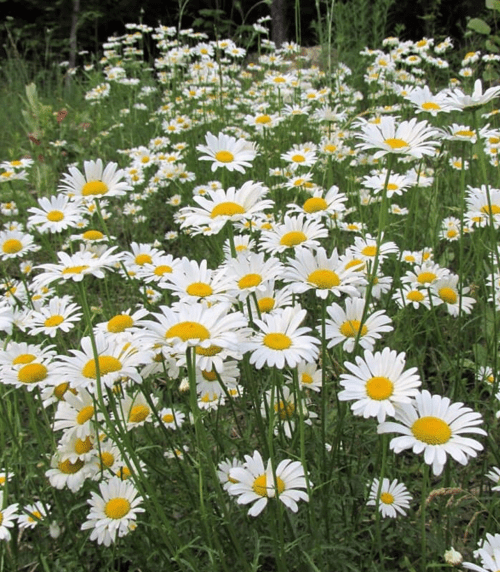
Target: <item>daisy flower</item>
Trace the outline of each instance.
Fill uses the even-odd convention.
[[[205,369],[196,368],[196,388],[198,396],[208,396],[209,399],[223,397],[228,393],[233,396],[235,391],[239,391],[238,381],[240,377],[240,373],[236,360],[226,360],[223,365],[223,369],[219,372],[215,368]]]
[[[58,233],[70,227],[75,227],[83,220],[83,213],[79,203],[74,202],[67,196],[61,194],[49,198],[41,196],[38,200],[39,207],[32,207],[27,210],[31,215],[28,219],[28,228],[34,228],[41,233]]]
[[[318,297],[326,299],[329,293],[333,293],[337,297],[346,294],[350,296],[359,296],[357,286],[363,282],[363,278],[352,268],[346,268],[345,261],[338,255],[336,247],[328,258],[325,248],[319,247],[315,252],[299,247],[295,248],[295,258],[288,259],[287,265],[282,274],[282,279],[290,284],[290,290],[295,293],[302,293],[313,288]]]
[[[357,356],[355,359],[356,363],[345,362],[344,366],[350,373],[340,375],[340,385],[345,389],[338,394],[339,401],[356,401],[350,406],[354,414],[365,418],[376,417],[379,423],[385,421],[386,415],[395,416],[395,405],[402,403],[410,403],[412,398],[418,394],[417,388],[422,384],[415,367],[404,371],[406,353],[398,353],[386,347],[382,352],[373,353],[366,349],[363,358]]]
[[[237,468],[243,468],[245,464],[236,458],[231,459],[227,458],[220,462],[217,467],[218,468],[217,473],[220,482],[223,486],[223,489],[227,491],[229,487],[233,484],[237,483],[237,480],[231,477],[230,476],[230,470]]]
[[[139,392],[135,396],[125,395],[120,401],[121,416],[125,421],[128,430],[144,425],[144,423],[153,421],[153,412],[148,402],[143,394]],[[152,397],[153,404],[156,405],[157,399],[158,398]]]
[[[72,386],[79,389],[83,388],[95,393],[98,375],[102,385],[110,388],[122,378],[129,378],[138,383],[142,383],[142,379],[137,369],[140,365],[148,363],[152,356],[152,351],[141,349],[140,351],[128,342],[122,341],[118,338],[111,338],[98,331],[95,336],[95,342],[98,356],[95,360],[90,337],[85,337],[80,340],[82,350],[70,350],[73,356],[60,356],[61,363],[59,365],[61,375],[67,380],[71,380]]]
[[[473,110],[484,105],[500,95],[500,86],[491,87],[483,92],[483,87],[481,79],[477,79],[474,84],[474,88],[472,94],[470,95],[465,94],[460,88],[456,88],[447,92],[448,99],[450,106],[454,109],[463,111],[466,110]]]
[[[354,245],[349,248],[349,252],[356,258],[358,258],[366,262],[374,262],[378,254],[378,261],[380,265],[386,258],[388,254],[398,253],[399,249],[394,242],[382,242],[378,248],[377,244],[377,240],[370,235],[368,233],[364,238],[356,236],[354,239]]]
[[[374,479],[370,489],[369,499],[366,504],[369,506],[376,506],[378,503],[378,509],[383,517],[397,518],[397,514],[406,515],[405,509],[408,509],[410,506],[409,502],[412,498],[404,484],[398,482],[395,478],[391,483],[388,478],[384,478],[381,487],[379,479]],[[380,497],[379,495],[380,488]]]
[[[164,408],[159,411],[159,417],[162,423],[166,428],[171,429],[176,429],[181,427],[185,420],[185,414],[180,411],[176,409],[170,408]]]
[[[202,302],[208,305],[218,302],[226,301],[231,302],[232,300],[228,293],[234,284],[223,268],[216,270],[207,269],[207,260],[203,259],[200,263],[194,260],[190,260],[184,256],[175,270],[166,276],[165,288],[171,290],[174,295],[178,297],[184,302]]]
[[[274,474],[270,459],[265,466],[259,451],[255,451],[253,456],[245,455],[245,463],[243,467],[236,467],[229,470],[229,478],[236,481],[227,488],[229,495],[238,496],[237,504],[245,504],[254,503],[248,512],[249,516],[258,516],[266,506],[269,498],[278,498],[283,504],[294,512],[298,510],[297,502],[301,500],[309,502],[309,495],[303,489],[307,489],[308,484],[303,467],[300,462],[287,459],[280,462]]]
[[[392,331],[391,319],[386,314],[384,310],[373,312],[369,311],[363,323],[361,323],[363,316],[366,301],[362,298],[353,298],[345,300],[345,310],[335,303],[327,308],[327,312],[331,319],[326,319],[326,329],[325,334],[328,341],[328,349],[342,343],[344,351],[353,352],[357,340],[359,337],[359,345],[365,349],[372,350],[375,344],[376,340],[380,339],[382,333]],[[318,331],[321,331],[321,326],[317,326]]]
[[[393,298],[400,308],[403,308],[411,305],[415,310],[422,306],[430,310],[430,302],[428,290],[410,285],[406,285],[393,294]]]
[[[40,501],[38,501],[33,504],[28,505],[23,508],[24,513],[19,515],[18,520],[18,524],[20,528],[35,528],[36,525],[47,517],[49,507],[47,507]]]
[[[152,314],[155,320],[145,321],[148,336],[152,344],[169,347],[176,358],[179,366],[184,365],[186,360],[186,352],[189,347],[195,347],[196,365],[202,369],[210,370],[213,366],[219,371],[223,371],[224,361],[227,357],[241,358],[241,348],[243,341],[246,337],[247,320],[241,312],[230,311],[230,305],[221,302],[209,307],[199,303],[192,303],[188,304],[181,302],[168,307],[164,306],[160,307],[161,313]]]
[[[326,217],[327,218],[333,218],[337,217],[346,210],[345,203],[347,200],[347,196],[339,191],[338,187],[334,185],[325,193],[322,189],[314,190],[311,196],[300,206],[292,203],[287,206],[288,212],[299,212],[309,217],[318,218]]]
[[[27,321],[28,334],[33,335],[37,335],[42,333],[47,336],[54,337],[60,332],[66,333],[75,327],[75,323],[79,323],[82,313],[77,311],[81,309],[77,304],[72,303],[72,296],[65,296],[61,297],[55,297],[50,300],[47,306],[42,307],[37,311],[30,312]]]
[[[83,460],[79,459],[72,463],[69,459],[63,460],[58,451],[51,457],[51,468],[46,471],[45,475],[49,480],[50,484],[55,488],[61,490],[67,487],[71,492],[75,493],[82,488],[85,480],[94,476],[97,470],[97,466],[85,463]]]
[[[56,264],[52,263],[42,264],[35,267],[43,270],[44,272],[34,277],[34,284],[37,289],[56,281],[61,281],[72,280],[76,282],[82,281],[84,276],[91,275],[101,279],[105,276],[104,270],[114,268],[121,258],[121,254],[114,254],[113,251],[118,247],[114,246],[98,254],[90,251],[81,251],[71,255],[60,251],[56,252],[60,262]]]
[[[274,366],[282,370],[285,366],[294,367],[301,361],[312,362],[316,360],[319,352],[318,348],[319,340],[307,334],[312,330],[307,327],[299,327],[307,315],[307,311],[298,306],[285,308],[280,313],[264,315],[262,320],[255,319],[254,321],[260,332],[256,333],[249,341],[243,343],[243,350],[252,352],[250,362],[259,370],[265,365]]]
[[[201,153],[205,153],[200,157],[200,160],[212,161],[211,169],[213,173],[217,168],[223,167],[231,171],[236,170],[244,174],[246,168],[251,167],[251,162],[255,159],[257,152],[255,144],[243,139],[237,139],[234,137],[221,133],[216,137],[210,132],[205,135],[206,145],[199,145],[195,148]]]
[[[411,179],[406,175],[402,175],[395,173],[390,173],[386,190],[388,199],[395,195],[400,195],[414,185],[415,181]],[[372,189],[373,193],[377,194],[383,191],[386,183],[387,175],[387,170],[384,170],[377,172],[372,171],[372,174],[363,178],[362,185],[367,188]]]
[[[79,388],[78,393],[66,392],[64,401],[58,403],[54,418],[53,431],[65,430],[67,439],[73,434],[82,440],[95,433],[94,422],[101,422],[104,418],[102,413],[96,410],[94,397],[83,388]]]
[[[32,235],[25,233],[20,230],[8,230],[6,231],[0,231],[0,256],[1,260],[6,260],[25,256],[27,252],[32,252],[40,250],[40,246],[34,243],[34,238]]]
[[[87,519],[81,526],[82,530],[92,530],[89,540],[97,540],[98,544],[109,546],[116,541],[117,537],[123,537],[136,528],[137,514],[145,511],[140,506],[143,500],[132,483],[123,480],[118,477],[113,477],[108,482],[104,482],[99,485],[100,495],[93,492],[91,498],[87,501],[91,508]]]
[[[492,491],[500,491],[500,468],[496,467],[492,467],[492,468],[486,475],[486,477],[492,481],[492,482],[496,485],[491,488]]]
[[[240,300],[244,300],[253,294],[264,292],[268,283],[279,277],[282,271],[282,266],[278,258],[270,257],[266,260],[264,253],[241,253],[234,259],[232,259],[225,265],[223,270],[232,281],[230,290],[230,294]]]
[[[404,98],[411,102],[414,106],[416,114],[424,112],[429,113],[434,117],[436,117],[438,113],[445,112],[450,112],[452,108],[447,97],[446,93],[442,92],[435,94],[432,93],[427,85],[420,87],[416,87]]]
[[[328,236],[328,230],[319,221],[306,219],[305,215],[301,214],[296,217],[285,215],[283,224],[276,224],[272,231],[262,231],[261,238],[261,249],[266,252],[277,253],[285,252],[288,249],[292,249],[300,245],[306,248],[315,248],[320,247],[318,239]]]
[[[0,508],[0,540],[10,541],[11,537],[11,533],[9,529],[13,527],[18,518],[18,502],[13,504],[9,505],[4,508]],[[0,491],[0,507],[3,507],[4,503],[4,495],[3,491]]]
[[[75,167],[69,167],[69,174],[63,174],[63,179],[59,187],[63,191],[70,197],[83,197],[98,198],[124,195],[133,188],[126,181],[121,181],[125,176],[125,171],[117,169],[117,163],[109,163],[103,170],[103,163],[101,159],[97,159],[97,161],[84,161],[84,168],[85,174]]]
[[[431,395],[427,390],[423,390],[411,404],[400,404],[396,410],[396,422],[385,422],[379,425],[377,433],[399,433],[404,436],[393,438],[390,443],[390,447],[396,454],[407,449],[412,449],[415,454],[424,453],[424,459],[425,463],[432,466],[434,476],[440,475],[446,463],[448,453],[455,460],[461,464],[466,466],[469,457],[474,457],[484,448],[477,440],[462,435],[468,433],[487,435],[486,431],[476,426],[482,423],[482,416],[460,403],[451,403],[450,399],[437,395]]]
[[[416,118],[397,124],[394,116],[382,116],[379,123],[375,124],[366,121],[360,122],[361,132],[355,136],[362,141],[356,146],[362,150],[377,150],[373,158],[379,158],[387,154],[406,155],[420,160],[425,155],[433,156],[441,136],[439,131],[431,126],[425,121],[417,122]]]
[[[289,168],[295,171],[297,169],[300,167],[306,167],[308,168],[314,166],[317,160],[317,156],[315,152],[315,148],[308,149],[303,146],[296,146],[289,151],[281,155],[281,159],[289,164]]]
[[[274,203],[271,199],[264,199],[269,190],[261,184],[248,181],[239,189],[231,187],[225,191],[224,189],[208,190],[205,196],[195,196],[194,201],[201,207],[185,207],[179,211],[179,215],[182,219],[181,228],[190,227],[210,227],[210,234],[217,234],[227,222],[237,222],[247,220],[273,207]]]
[[[471,313],[472,308],[476,301],[473,297],[463,296],[471,290],[467,287],[463,287],[460,294],[458,287],[459,275],[450,274],[432,283],[430,290],[434,305],[445,304],[449,314],[454,317],[458,316],[460,312],[467,314]]]

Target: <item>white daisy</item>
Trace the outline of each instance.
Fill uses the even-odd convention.
[[[109,481],[99,484],[100,495],[93,492],[91,498],[87,501],[91,508],[86,521],[82,524],[81,529],[85,530],[92,529],[90,540],[97,540],[98,544],[109,546],[116,541],[117,537],[123,537],[136,528],[137,514],[145,511],[139,506],[143,501],[133,484],[128,481],[124,481],[118,477],[113,477]]]
[[[365,349],[364,358],[358,356],[355,358],[356,364],[345,362],[344,367],[352,373],[340,375],[340,383],[344,390],[338,393],[339,401],[355,401],[351,406],[353,413],[365,418],[376,417],[379,423],[385,421],[386,415],[395,416],[395,405],[411,402],[411,398],[418,394],[417,388],[422,384],[417,372],[417,368],[413,368],[403,371],[405,366],[405,353],[398,353],[386,347],[382,352],[373,353]]]
[[[366,504],[374,506],[378,504],[378,509],[383,517],[397,518],[397,514],[406,515],[405,509],[408,509],[410,506],[409,502],[412,498],[404,484],[398,482],[395,478],[391,483],[388,478],[384,478],[380,487],[380,479],[374,479],[370,489],[369,499]],[[380,497],[379,495],[380,488]]]
[[[195,148],[200,152],[204,154],[198,159],[212,161],[211,170],[214,171],[221,166],[231,171],[236,170],[244,174],[246,168],[251,167],[251,162],[255,159],[257,152],[255,144],[244,139],[237,139],[234,137],[221,133],[216,137],[210,132],[205,135],[206,145],[199,145]]]
[[[403,437],[396,437],[391,440],[390,447],[396,453],[411,448],[415,454],[424,453],[425,464],[432,465],[434,475],[440,475],[447,460],[447,454],[451,455],[453,459],[463,465],[467,464],[469,457],[475,457],[484,447],[474,439],[461,436],[465,433],[474,433],[480,435],[487,435],[486,431],[476,426],[482,423],[482,416],[460,403],[451,403],[450,399],[437,395],[431,395],[427,390],[423,390],[411,404],[400,404],[396,410],[396,422],[385,422],[379,425],[377,433],[401,433]]]
[[[9,505],[4,508],[0,508],[0,540],[10,541],[11,537],[11,533],[9,529],[13,527],[18,518],[18,502],[13,504]],[[4,495],[3,491],[0,491],[0,507],[4,507]]]
[[[266,506],[269,498],[277,498],[295,513],[298,509],[297,501],[302,500],[309,502],[309,495],[302,489],[306,489],[308,485],[303,466],[297,461],[285,460],[280,462],[274,474],[270,459],[265,467],[260,453],[256,450],[252,456],[246,455],[244,467],[230,468],[229,477],[237,482],[231,484],[227,489],[230,495],[238,496],[237,503],[242,504],[254,503],[248,512],[249,516],[258,516]]]
[[[97,159],[97,161],[84,161],[84,167],[85,175],[82,174],[80,170],[75,167],[69,167],[69,174],[64,174],[59,188],[72,197],[77,196],[94,198],[98,198],[124,195],[133,188],[126,181],[122,181],[125,175],[123,170],[117,170],[117,163],[109,163],[103,170],[103,163],[101,159]]]

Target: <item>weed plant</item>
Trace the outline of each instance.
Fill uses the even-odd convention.
[[[257,63],[247,64],[245,51],[226,38],[209,42],[201,32],[130,24],[122,37],[110,39],[99,62],[90,61],[51,91],[46,84],[28,81],[9,61],[5,78],[13,89],[1,142],[0,457],[0,570],[57,571],[216,571],[372,571],[449,569],[465,560],[483,571],[500,569],[498,411],[498,347],[500,182],[498,168],[500,141],[496,105],[500,90],[482,85],[479,75],[498,58],[471,51],[456,70],[448,66],[450,42],[386,40],[358,55],[365,67],[363,87],[350,85],[350,68],[338,63],[329,74],[302,58],[295,42],[277,49],[263,37]],[[159,54],[151,66],[145,61],[142,45],[149,42]]]

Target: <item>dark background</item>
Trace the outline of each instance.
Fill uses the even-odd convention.
[[[72,14],[75,0],[0,0],[0,12],[3,16],[0,32],[1,47],[0,58],[5,57],[14,45],[20,54],[28,58],[45,55],[46,59],[57,55],[58,61],[68,59]],[[108,36],[125,34],[124,23],[139,22],[152,26],[163,25],[178,27],[179,22],[179,2],[175,0],[80,0],[80,8],[78,16],[77,41],[78,50],[98,51]],[[389,36],[397,32],[400,38],[417,40],[423,37],[433,37],[438,41],[451,35],[457,47],[463,44],[467,19],[471,17],[486,17],[488,12],[485,8],[483,0],[399,0],[392,5],[389,11],[386,28]],[[205,31],[214,39],[214,22],[220,37],[231,36],[236,40],[235,33],[243,31],[242,25],[251,25],[260,17],[269,15],[271,0],[188,0],[181,21],[182,28],[194,27],[196,31]],[[314,0],[301,0],[300,8],[301,45],[309,47],[318,43],[318,37],[313,26],[317,16]],[[295,0],[283,0],[287,26],[287,40],[295,40]],[[359,6],[359,0],[336,0],[346,8]],[[359,16],[353,8],[353,20]]]

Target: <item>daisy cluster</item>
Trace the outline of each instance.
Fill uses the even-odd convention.
[[[56,442],[45,476],[52,488],[85,495],[90,509],[80,529],[90,531],[90,539],[107,546],[136,528],[138,515],[155,505],[145,481],[163,481],[172,470],[201,471],[201,453],[188,447],[194,430],[199,446],[203,430],[225,419],[233,438],[214,439],[205,453],[217,468],[209,487],[222,490],[255,517],[276,500],[294,513],[331,482],[332,471],[327,462],[347,402],[353,417],[376,422],[366,430],[374,436],[391,432],[390,451],[420,455],[437,482],[451,458],[463,467],[483,450],[483,415],[456,398],[462,378],[441,386],[428,381],[418,355],[397,336],[403,323],[420,324],[427,320],[466,330],[479,307],[494,314],[500,303],[499,257],[496,231],[500,223],[500,192],[481,173],[497,173],[500,133],[490,104],[500,96],[500,87],[486,88],[467,66],[492,65],[492,58],[475,52],[465,56],[457,79],[438,90],[427,83],[426,70],[447,70],[450,41],[403,42],[388,37],[382,50],[367,50],[366,95],[349,86],[350,69],[339,63],[330,78],[317,67],[304,65],[295,43],[278,48],[266,40],[256,63],[245,63],[246,51],[229,39],[213,41],[196,32],[131,25],[127,34],[105,43],[98,83],[85,94],[92,110],[125,89],[137,97],[133,109],[152,133],[150,139],[117,151],[123,165],[99,157],[68,165],[52,195],[39,193],[28,206],[18,196],[35,163],[27,158],[1,163],[0,180],[18,192],[1,204],[0,258],[8,276],[2,284],[0,304],[0,381],[10,389],[26,393],[49,418]],[[365,506],[374,506],[384,518],[405,515],[413,498],[403,482],[384,473],[386,466],[367,472],[364,484]],[[18,502],[0,510],[0,538],[8,540],[14,522],[29,527],[46,518],[50,507],[38,500],[18,514]],[[494,397],[493,408],[499,412],[496,347],[483,340],[492,357],[478,364],[471,350],[468,365]],[[148,34],[159,49],[147,84],[137,76],[140,41]],[[446,217],[433,198],[445,170],[460,191],[458,201],[445,195]],[[477,552],[486,570],[498,569],[497,542],[490,539]],[[423,208],[430,221],[419,237],[409,229]],[[93,143],[100,146],[112,131],[124,128],[117,118]],[[486,478],[498,485],[500,469],[491,466]],[[149,449],[161,449],[161,464],[152,462]],[[478,262],[478,243],[488,244],[486,257]],[[469,276],[486,285],[478,297]],[[307,454],[306,438],[322,444]],[[397,458],[390,458],[390,470],[399,475]],[[130,110],[118,110],[124,121]]]

